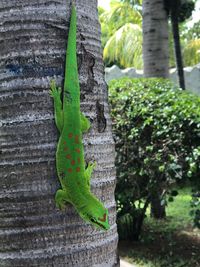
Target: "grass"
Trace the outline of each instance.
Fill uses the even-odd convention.
[[[191,191],[189,187],[179,190],[179,195],[175,197],[173,202],[169,202],[166,210],[167,212],[167,218],[164,220],[155,220],[149,217],[149,210],[147,213],[147,217],[144,224],[142,237],[140,242],[125,242],[120,241],[119,246],[119,250],[121,257],[130,262],[136,264],[137,267],[200,267],[200,231],[192,228],[192,220],[189,214],[191,197],[190,195]]]
[[[148,225],[152,225],[153,229],[152,230],[155,228],[165,232],[169,231],[169,232],[180,229],[180,230],[184,227],[190,225],[192,225],[192,219],[190,215],[189,214],[190,209],[191,193],[191,189],[188,187],[179,190],[179,194],[175,197],[173,202],[169,202],[166,208],[167,218],[164,220],[155,220],[150,217],[150,209],[147,210],[147,217],[145,221],[145,225],[148,226]]]

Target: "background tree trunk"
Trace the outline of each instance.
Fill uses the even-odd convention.
[[[144,77],[158,77],[169,78],[169,44],[168,40],[169,36],[168,29],[168,16],[165,7],[164,0],[143,0],[143,50],[144,72]],[[159,191],[151,195],[151,215],[155,218],[165,218],[165,206],[161,206],[161,195]]]
[[[111,133],[111,121],[108,113],[107,90],[103,74],[104,70],[100,38],[100,28],[97,16],[97,0],[77,0],[78,26],[78,49],[79,69],[81,88],[81,108],[92,123],[92,129],[84,137],[86,160],[97,160],[97,167],[92,178],[92,190],[105,204],[109,208],[111,229],[107,232],[100,231],[87,224],[78,216],[73,207],[69,205],[65,212],[60,212],[55,206],[54,197],[56,190],[59,186],[55,168],[55,155],[58,136],[54,122],[53,113],[53,102],[49,95],[49,83],[52,78],[56,78],[58,84],[63,85],[65,52],[68,32],[71,4],[71,0],[57,0],[53,1],[43,0],[0,0],[0,145],[0,266],[5,267],[18,266],[38,266],[42,267],[59,266],[91,267],[95,266],[104,267],[119,266],[116,251],[118,235],[115,220],[116,213],[114,197],[115,181],[114,154],[114,145]]]
[[[161,198],[163,191],[162,189],[158,189],[157,191],[152,193],[151,198],[151,217],[155,218],[156,219],[163,219],[167,216],[166,215],[165,205],[161,205],[162,198]]]
[[[168,32],[168,20],[167,13],[164,7],[164,0],[143,0],[143,53],[144,69],[144,73],[145,77],[159,77],[168,78],[169,74],[169,55]]]

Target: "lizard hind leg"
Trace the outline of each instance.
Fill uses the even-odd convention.
[[[61,189],[57,190],[55,197],[56,207],[62,210],[64,210],[64,209],[66,206],[67,202],[69,202],[68,198],[67,193],[65,190]]]

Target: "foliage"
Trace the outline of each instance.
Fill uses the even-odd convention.
[[[179,231],[183,229],[183,227],[187,227],[188,225],[192,225],[192,218],[190,212],[191,203],[192,197],[191,195],[192,189],[191,187],[186,185],[187,186],[181,187],[177,187],[175,191],[178,191],[178,195],[175,196],[173,200],[168,202],[166,207],[166,211],[168,216],[167,219],[162,221],[162,223],[157,220],[153,219],[155,218],[150,217],[150,209],[147,210],[147,216],[144,223],[145,223],[146,227],[150,225],[155,229],[153,230],[162,231],[166,233],[171,233],[178,230],[180,230]],[[142,235],[142,238],[145,239],[145,235]],[[168,200],[170,196],[168,194]]]
[[[161,187],[165,189],[165,193],[162,201],[167,202],[168,198],[167,193],[173,184],[189,179],[199,185],[200,161],[197,151],[200,151],[200,98],[187,92],[184,92],[167,80],[150,78],[152,79],[124,79],[112,81],[109,89],[114,134],[116,145],[116,153],[117,181],[116,195],[118,202],[118,219],[128,213],[133,217],[139,208],[140,212],[143,206],[147,204],[151,195]],[[173,195],[170,199],[173,200]]]
[[[142,0],[119,0],[122,2],[127,2],[131,5],[133,6],[138,5],[142,5]]]
[[[178,188],[179,194],[175,199],[174,202],[170,202],[167,207],[168,218],[165,220],[156,220],[150,217],[149,216],[149,211],[144,223],[144,227],[140,242],[131,242],[129,247],[129,243],[122,241],[119,244],[119,252],[121,257],[124,258],[137,266],[152,267],[173,267],[195,267],[199,266],[200,257],[199,252],[200,245],[198,235],[200,230],[193,230],[190,226],[192,222],[191,218],[188,213],[191,197],[191,187],[185,187],[183,188]]]
[[[135,8],[139,10],[141,10],[142,4],[142,0],[119,0],[123,3],[128,3]]]
[[[142,17],[140,10],[139,12],[138,4],[142,1],[128,1],[112,0],[111,3],[111,10],[99,13],[102,33],[102,45],[104,49],[104,60],[106,65],[115,64],[119,65],[121,67],[127,67],[132,66],[140,68],[142,67],[142,27],[141,29]],[[133,2],[135,3],[133,7]]]
[[[189,41],[184,48],[183,54],[184,56],[184,62],[186,66],[190,65],[195,65],[199,63],[200,61],[200,39],[196,39]]]
[[[111,5],[111,10],[109,11],[104,12],[99,19],[109,26],[110,35],[112,36],[115,32],[127,23],[131,23],[141,25],[142,19],[141,13],[135,9],[127,2],[122,3],[122,2],[115,0],[116,1],[111,1],[110,7]]]
[[[105,15],[107,11],[106,11],[102,8],[98,8],[99,16],[99,18],[101,26],[101,39],[102,47],[104,48],[106,44],[109,39],[111,34],[110,31],[109,25],[108,23],[104,23],[104,15]]]
[[[184,30],[183,31],[182,38],[183,38],[189,41],[193,39],[200,39],[200,20],[194,24],[192,28],[188,28],[188,27]]]
[[[192,0],[180,0],[181,3],[179,9],[179,28],[181,41],[183,60],[184,66],[190,66],[195,65],[199,63],[199,51],[198,53],[199,48],[198,43],[193,39],[197,39],[200,38],[199,35],[199,23],[195,23],[193,28],[189,27],[187,23],[189,18],[191,18],[192,12],[194,10],[195,4],[196,1]],[[175,67],[174,47],[172,45],[172,39],[173,37],[171,32],[170,34],[170,67]],[[170,4],[172,9],[173,7],[173,1],[171,0],[165,0],[166,7],[170,15]]]
[[[135,24],[130,23],[126,23],[126,24],[113,34],[111,38],[108,41],[104,49],[104,54],[103,52],[105,63],[106,61],[108,66],[109,65],[113,63],[117,63],[118,66],[125,67],[129,67],[133,66],[136,68],[142,68],[142,32],[141,27]]]
[[[106,12],[106,11],[103,7],[99,6],[98,9],[98,14],[100,18],[102,14]]]
[[[178,1],[179,5],[178,16],[179,22],[183,22],[184,21],[190,17],[191,17],[193,11],[195,6],[195,1],[191,0],[164,0],[166,10],[170,16],[171,11],[174,7],[174,1]]]
[[[184,62],[186,66],[192,66],[198,64],[200,61],[200,20],[194,24],[192,28],[184,26],[182,27],[181,36],[182,41],[184,45],[183,54],[184,58]]]
[[[194,11],[195,5],[195,1],[191,0],[181,0],[181,4],[179,14],[179,21],[182,22],[186,20],[191,17],[192,13],[193,9]]]
[[[141,28],[142,20],[141,12],[142,8],[142,0],[111,0],[111,10],[107,11],[100,8],[99,11],[99,16],[101,25],[102,37],[102,46],[104,50],[104,60],[106,67],[115,64],[122,68],[133,67],[141,69],[143,67],[142,56],[142,26]],[[181,35],[182,45],[185,47],[183,53],[185,65],[196,65],[199,61],[199,47],[196,40],[193,43],[193,39],[199,39],[199,23],[196,23],[192,29],[186,29],[181,22],[180,29],[184,29]],[[194,7],[194,1],[190,0],[189,1],[181,0],[180,16],[179,21],[184,21],[191,16],[191,13]],[[174,67],[175,65],[174,53],[173,48],[172,35],[170,35],[170,67]],[[166,1],[166,9],[170,8],[171,0]],[[191,56],[192,53],[195,56]]]

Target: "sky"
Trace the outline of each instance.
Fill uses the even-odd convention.
[[[106,9],[109,9],[110,0],[98,0],[98,5]]]
[[[196,6],[196,10],[193,12],[193,16],[192,25],[195,21],[196,23],[200,18],[200,0],[197,0]],[[109,9],[110,0],[98,0],[98,5],[101,6],[106,9]]]
[[[200,0],[198,0],[196,4],[196,9],[194,13],[193,11],[193,18],[194,22],[198,22],[196,21],[200,20]]]

